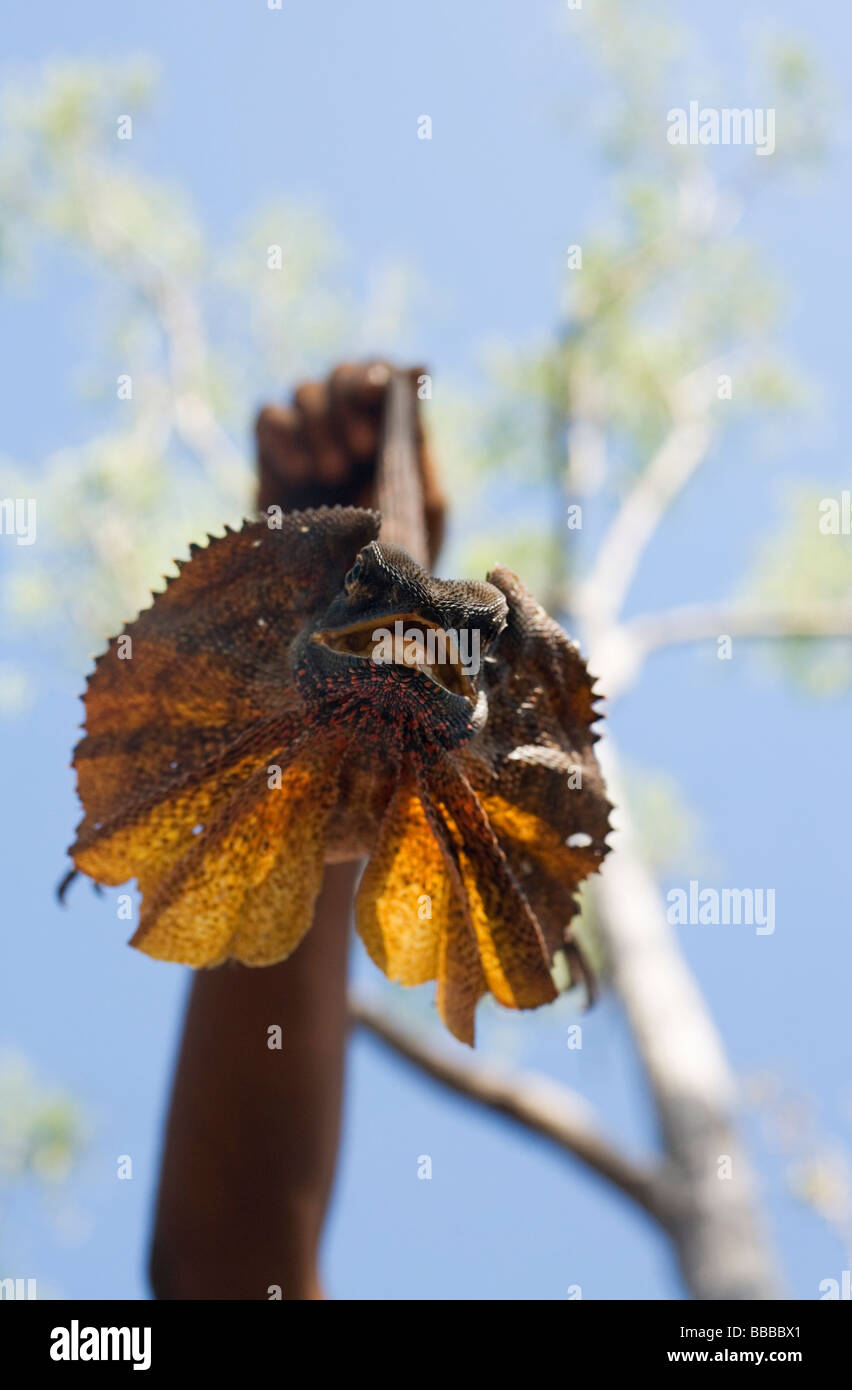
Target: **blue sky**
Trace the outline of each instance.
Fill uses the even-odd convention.
[[[188,188],[212,237],[225,239],[256,204],[279,194],[308,196],[326,211],[347,242],[346,276],[354,288],[382,258],[404,257],[431,288],[417,354],[457,382],[476,381],[483,340],[535,341],[552,328],[560,258],[602,200],[602,172],[593,161],[582,102],[589,83],[570,28],[550,1],[406,7],[383,0],[356,7],[322,2],[269,12],[264,0],[123,6],[83,0],[74,5],[19,6],[1,22],[5,67],[53,56],[155,55],[161,70],[160,100],[137,150],[147,169]],[[775,885],[779,927],[769,939],[734,933],[724,942],[684,927],[684,945],[740,1074],[771,1070],[812,1101],[821,1133],[852,1147],[848,1006],[852,953],[848,835],[848,698],[817,704],[780,683],[765,663],[681,652],[655,658],[642,685],[614,713],[620,744],[634,762],[667,770],[699,810],[723,882]],[[82,1101],[92,1138],[59,1225],[26,1193],[1,1234],[21,1269],[66,1296],[144,1298],[144,1248],[163,1110],[185,983],[183,972],[128,951],[111,907],[79,887],[63,914],[51,896],[77,814],[68,762],[80,715],[77,680],[33,642],[13,652],[35,675],[40,695],[32,711],[0,727],[4,787],[0,1045],[19,1049]],[[361,1038],[352,1046],[343,1163],[325,1252],[330,1291],[338,1297],[561,1298],[578,1282],[587,1297],[680,1298],[682,1290],[665,1244],[639,1214],[571,1164],[436,1091]],[[832,166],[806,196],[780,186],[766,195],[748,225],[789,285],[786,340],[824,391],[816,410],[755,462],[739,435],[678,506],[638,577],[636,607],[726,593],[779,506],[785,480],[800,477],[848,487],[849,151],[842,129]],[[0,325],[2,450],[32,462],[83,432],[84,415],[68,384],[87,307],[85,281],[47,270],[27,297],[5,297]],[[584,1092],[616,1135],[638,1152],[653,1144],[653,1125],[624,1023],[610,1000],[585,1019],[583,1053],[566,1048],[567,1015],[535,1025],[526,1059]],[[722,0],[712,7],[673,4],[731,83],[729,105],[744,105],[742,34],[768,19],[804,34],[831,72],[852,26],[844,5]],[[821,1279],[841,1276],[842,1246],[786,1192],[780,1160],[754,1116],[747,1123],[786,1277],[796,1297],[815,1298]],[[419,113],[432,114],[432,142],[412,138]],[[133,1155],[133,1181],[115,1180],[117,1155]],[[417,1155],[433,1157],[433,1181],[416,1180]]]

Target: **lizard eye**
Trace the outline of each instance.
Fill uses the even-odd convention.
[[[359,559],[352,567],[346,575],[344,579],[344,588],[348,591],[356,584],[359,579],[362,572],[362,564]]]

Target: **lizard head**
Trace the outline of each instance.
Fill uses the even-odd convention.
[[[381,710],[410,737],[433,739],[449,747],[470,736],[484,721],[488,708],[478,673],[487,648],[505,625],[507,606],[502,592],[486,582],[446,581],[432,577],[401,548],[375,540],[361,549],[328,608],[301,638],[294,650],[296,678],[309,704],[323,706],[329,716],[360,710],[374,721]]]

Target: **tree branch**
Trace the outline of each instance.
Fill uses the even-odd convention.
[[[388,1017],[382,1008],[356,993],[350,993],[350,1012],[353,1023],[367,1030],[387,1047],[434,1080],[480,1106],[503,1115],[577,1159],[629,1197],[664,1226],[671,1220],[661,1180],[653,1170],[640,1165],[618,1152],[600,1131],[592,1110],[583,1099],[564,1086],[538,1074],[526,1073],[492,1060],[463,1059],[434,1044],[421,1030],[412,1029]]]
[[[852,637],[852,601],[840,601],[804,603],[723,600],[679,606],[656,614],[648,614],[608,629],[592,646],[592,663],[610,702],[635,682],[648,656],[656,650],[716,639],[724,635],[746,640],[807,639],[840,639]]]
[[[590,572],[573,597],[573,610],[584,623],[598,630],[611,626],[618,617],[646,549],[668,508],[706,458],[712,436],[710,409],[713,382],[724,361],[713,359],[681,378],[671,392],[671,426],[666,436],[620,506],[601,543]]]
[[[711,431],[708,421],[691,413],[675,422],[662,445],[642,473],[618,511],[602,541],[590,573],[578,588],[573,601],[574,610],[587,625],[602,628],[612,623],[620,612],[645,550],[668,507],[705,458],[709,446]]]
[[[686,1282],[697,1298],[766,1300],[778,1297],[775,1264],[757,1213],[750,1167],[734,1127],[735,1089],[719,1036],[698,988],[683,959],[656,886],[636,846],[633,831],[625,812],[616,754],[610,737],[599,749],[610,792],[619,806],[619,840],[594,887],[599,927],[612,967],[614,986],[622,1000],[654,1098],[668,1161],[668,1193],[674,1215],[669,1227]]]
[[[839,638],[852,636],[852,602],[772,603],[741,601],[721,601],[686,605],[635,619],[625,625],[625,633],[636,645],[642,658],[655,649],[716,638],[721,635],[737,636],[745,639],[798,638]]]

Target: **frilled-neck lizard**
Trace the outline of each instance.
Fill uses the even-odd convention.
[[[382,532],[378,512],[350,506],[283,512],[278,508],[192,551],[179,573],[98,660],[86,692],[86,732],[73,758],[85,814],[71,852],[76,867],[104,885],[138,879],[143,910],[132,944],[154,957],[202,967],[232,959],[262,967],[287,958],[309,928],[325,862],[366,858],[356,901],[356,926],[373,961],[393,980],[409,986],[436,979],[438,1012],[455,1037],[472,1044],[476,1003],[487,992],[509,1008],[533,1008],[556,997],[558,980],[591,979],[571,933],[577,887],[604,859],[609,809],[595,755],[593,686],[576,648],[507,568],[495,568],[484,582],[438,580]],[[385,451],[385,489],[394,447],[392,438]]]

